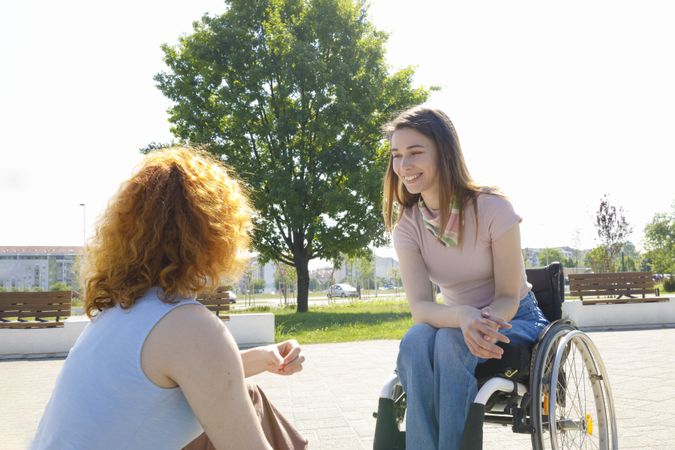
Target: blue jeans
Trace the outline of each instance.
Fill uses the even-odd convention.
[[[407,396],[406,429],[406,448],[413,450],[458,450],[469,408],[477,393],[477,382],[474,376],[476,365],[484,360],[473,355],[469,350],[459,328],[437,328],[424,323],[412,326],[401,341],[397,362],[397,372]],[[538,305],[533,293],[529,292],[520,302],[519,309],[511,322],[512,328],[499,330],[514,343],[533,343],[548,323]]]

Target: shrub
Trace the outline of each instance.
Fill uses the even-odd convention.
[[[675,277],[671,276],[672,277],[666,278],[664,279],[663,283],[663,287],[664,291],[671,292],[675,292]]]

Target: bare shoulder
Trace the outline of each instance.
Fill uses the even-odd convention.
[[[147,337],[143,347],[141,359],[144,372],[148,378],[156,384],[163,387],[172,387],[179,384],[178,379],[185,367],[193,364],[208,365],[212,358],[222,358],[228,355],[234,356],[238,351],[233,339],[221,321],[207,309],[201,305],[187,304],[173,309],[160,320]]]

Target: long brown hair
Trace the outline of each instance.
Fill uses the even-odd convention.
[[[248,199],[239,184],[219,161],[202,151],[181,147],[155,151],[147,155],[134,175],[122,185],[98,223],[97,231],[85,251],[85,265],[82,275],[85,284],[84,309],[90,318],[98,312],[117,305],[129,309],[150,287],[157,286],[163,290],[162,301],[171,302],[180,297],[190,297],[215,286],[222,276],[234,277],[242,268],[241,254],[249,244],[250,212]]]
[[[449,218],[451,198],[455,197],[459,210],[460,229],[458,242],[462,243],[465,206],[470,200],[473,204],[474,211],[477,211],[476,201],[478,193],[488,191],[488,189],[477,185],[473,180],[465,163],[459,141],[453,124],[446,114],[439,110],[417,106],[401,113],[393,120],[384,126],[383,130],[390,141],[394,131],[409,128],[419,132],[434,142],[437,150],[439,171],[439,192],[441,224],[439,229],[444,230]],[[388,167],[385,174],[383,192],[383,212],[386,229],[390,232],[393,227],[401,218],[405,208],[415,205],[420,198],[420,194],[410,194],[393,169],[393,157],[390,156]],[[494,192],[491,188],[488,192]]]

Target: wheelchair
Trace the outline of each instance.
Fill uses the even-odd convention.
[[[460,448],[464,450],[479,450],[483,444],[483,426],[485,422],[511,426],[513,432],[530,434],[533,449],[618,449],[618,439],[612,394],[607,373],[596,347],[588,336],[576,328],[572,321],[561,319],[564,290],[562,264],[555,262],[543,268],[527,269],[527,276],[540,307],[550,323],[532,347],[498,343],[504,350],[501,360],[492,359],[478,365],[475,373],[478,383],[478,392],[468,412]],[[405,448],[405,433],[403,429],[406,406],[406,397],[396,374],[392,374],[381,389],[377,412],[373,414],[376,419],[374,450],[396,450]]]

